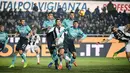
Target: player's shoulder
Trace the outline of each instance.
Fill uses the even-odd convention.
[[[56,19],[53,19],[53,21],[56,21]]]
[[[8,33],[4,31],[3,34],[8,35]]]
[[[67,21],[70,20],[66,18],[62,21]]]
[[[127,27],[123,26],[119,26],[118,29],[121,30],[125,29]]]
[[[6,35],[9,35],[7,34],[9,33],[5,32]]]
[[[22,25],[17,25],[16,28],[18,28]]]
[[[46,23],[50,21],[47,19],[43,22]]]
[[[4,35],[8,36],[8,33],[7,32],[3,32]]]

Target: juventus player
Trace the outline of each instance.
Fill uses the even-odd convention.
[[[56,24],[52,29],[51,28],[49,32],[53,32],[54,40],[55,38],[54,44],[51,45],[55,46],[55,48],[58,52],[58,56],[60,60],[60,65],[59,63],[58,69],[61,70],[62,68],[62,61],[63,57],[66,61],[70,61],[70,58],[68,56],[64,55],[64,43],[63,45],[64,39],[64,32],[59,39],[56,39],[57,37],[60,33],[62,31],[65,29],[62,25],[61,20],[60,19],[56,19]],[[53,62],[50,63],[50,64],[51,65]],[[56,56],[55,57],[56,59]]]
[[[32,35],[26,48],[24,53],[26,57],[27,50],[28,51],[29,49],[32,53],[36,52],[37,62],[37,64],[40,64],[40,51],[39,51],[41,43],[40,37],[37,33],[37,28],[33,27],[32,30]],[[24,62],[24,60],[21,61]]]
[[[130,45],[130,34],[125,31],[127,28],[126,26],[121,26],[117,28],[116,27],[112,27],[111,31],[112,29],[112,32],[108,39],[102,41],[102,43],[103,43],[107,42],[113,38],[114,38],[120,41],[120,42],[124,42],[125,44],[125,46],[119,50],[120,51],[114,52],[117,54],[123,52],[125,49],[126,51],[126,55],[130,63],[130,47],[129,49]]]

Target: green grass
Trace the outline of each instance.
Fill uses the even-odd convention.
[[[126,58],[121,58],[115,59],[109,58],[105,58],[97,57],[99,58],[92,57],[94,58],[88,57],[90,58],[86,57],[88,58],[84,57],[78,57],[76,61],[78,65],[78,67],[74,67],[73,65],[72,70],[70,70],[70,71],[65,68],[65,64],[62,65],[64,65],[63,70],[59,70],[59,71],[54,69],[54,65],[52,68],[49,68],[47,67],[48,63],[52,60],[48,57],[49,58],[43,57],[41,57],[41,64],[39,65],[36,64],[36,58],[33,57],[27,58],[28,62],[28,67],[24,69],[23,66],[22,62],[21,64],[21,59],[22,58],[18,57],[16,62],[15,64],[15,68],[9,69],[8,67],[11,63],[12,57],[8,57],[4,58],[0,58],[0,73],[62,73],[60,72],[65,73],[130,73],[130,64],[127,60]]]

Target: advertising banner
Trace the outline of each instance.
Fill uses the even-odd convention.
[[[106,43],[103,43],[97,44],[97,42],[101,42],[102,40],[108,38],[106,37],[88,37],[81,42],[83,43],[76,43],[75,45],[77,53],[78,56],[95,57],[112,57],[114,53],[115,52],[119,50],[120,49],[125,46],[124,43],[119,43],[119,41],[114,39],[113,38],[110,42]],[[16,45],[19,39],[20,38],[9,37],[9,41],[8,44],[7,44],[5,49],[1,52],[0,51],[0,56],[5,57],[12,56],[12,55],[15,50]],[[40,53],[41,56],[50,56],[49,49],[48,51],[47,45],[45,39],[46,41],[45,37],[41,37],[42,41],[42,43]],[[27,56],[34,56],[37,54],[30,52],[32,51],[28,51],[27,54]],[[117,56],[120,57],[125,57],[125,52],[121,53]]]
[[[4,10],[2,9],[7,8],[9,10],[10,8],[15,9],[23,9],[21,10],[25,11],[27,10],[32,11],[32,9],[34,5],[34,3],[36,3],[39,9],[39,11],[41,10],[45,12],[46,11],[51,11],[53,9],[54,11],[58,11],[56,10],[61,7],[61,9],[62,7],[64,11],[69,12],[72,10],[75,11],[77,7],[80,9],[84,10],[84,11],[89,8],[90,8],[90,11],[93,12],[98,5],[100,10],[101,11],[102,11],[101,9],[109,3],[109,1],[67,1],[63,0],[65,1],[59,0],[60,1],[45,0],[0,0],[0,10]],[[130,2],[113,2],[114,6],[118,12],[123,12],[125,9],[127,13],[130,13]]]

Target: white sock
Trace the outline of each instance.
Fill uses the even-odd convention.
[[[38,64],[40,61],[40,55],[38,54],[36,55],[37,59]]]
[[[66,59],[64,60],[71,61],[71,59],[67,56],[63,57]]]

